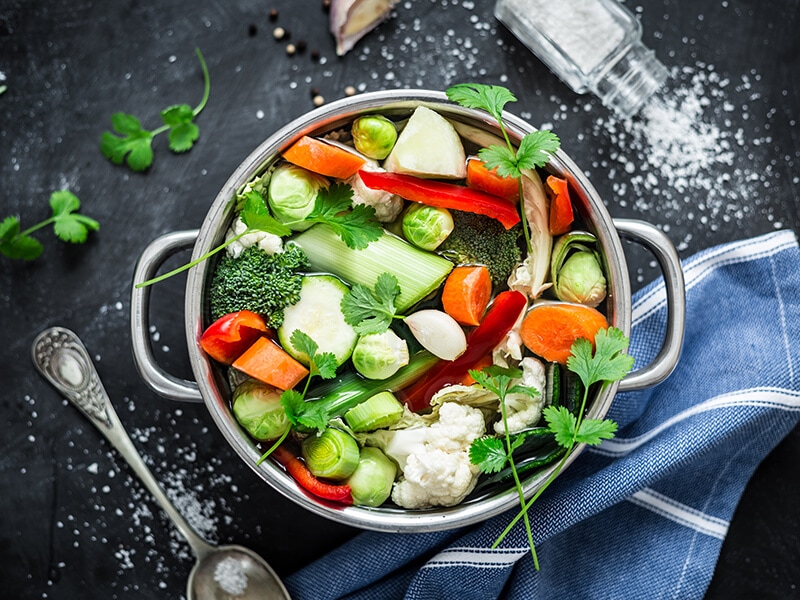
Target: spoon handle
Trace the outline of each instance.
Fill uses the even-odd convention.
[[[41,374],[91,421],[118,451],[139,477],[187,541],[198,558],[208,553],[213,548],[195,532],[191,526],[175,508],[161,488],[141,457],[123,427],[92,362],[91,358],[83,344],[75,333],[65,328],[54,327],[41,332],[33,342],[32,351],[33,362]]]

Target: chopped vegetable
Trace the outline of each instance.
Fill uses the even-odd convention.
[[[85,243],[89,231],[95,231],[99,229],[99,223],[95,220],[75,212],[80,208],[80,201],[77,196],[67,190],[60,190],[52,193],[49,200],[52,216],[21,232],[19,218],[11,216],[7,217],[0,223],[0,253],[12,259],[33,260],[40,256],[43,250],[43,245],[29,234],[52,223],[56,237],[65,242],[76,243]]]
[[[521,236],[521,228],[517,226],[507,230],[497,221],[487,216],[459,211],[453,211],[454,231],[438,248],[439,254],[458,265],[483,265],[489,270],[493,286],[502,286],[521,260],[520,240]]]
[[[259,315],[247,310],[228,314],[218,319],[203,332],[199,342],[204,351],[213,359],[225,365],[230,365],[261,336],[267,333],[267,328],[263,318]]]
[[[532,299],[536,298],[550,285],[547,281],[552,243],[552,237],[549,232],[549,208],[548,201],[543,184],[537,172],[533,170],[525,170],[522,176],[523,204],[524,212],[526,217],[525,222],[529,229],[528,237],[529,243],[528,254],[521,265],[514,271],[508,281],[509,287],[525,293]]]
[[[312,434],[304,439],[301,448],[306,465],[314,476],[329,479],[340,480],[349,477],[356,469],[359,459],[359,446],[355,439],[349,434],[339,429],[328,427],[320,434]]]
[[[316,478],[301,460],[294,455],[290,450],[281,445],[274,449],[271,454],[287,471],[297,483],[307,491],[320,498],[348,505],[353,503],[350,486],[345,484],[339,485],[334,485],[323,482]]]
[[[314,208],[319,190],[328,187],[328,181],[322,176],[306,169],[290,163],[284,163],[277,167],[271,175],[268,186],[268,201],[271,211],[279,221],[286,224],[293,230],[298,231],[306,229],[313,224],[304,221]]]
[[[441,365],[401,392],[398,397],[404,401],[411,411],[417,412],[429,406],[431,397],[444,386],[462,381],[470,370],[499,344],[514,325],[527,303],[525,295],[514,291],[506,291],[497,295],[480,325],[471,332],[467,339],[467,351],[455,361]]]
[[[382,391],[347,411],[344,416],[345,420],[350,428],[355,432],[371,431],[390,427],[399,421],[403,413],[403,406],[390,391]]]
[[[450,235],[454,227],[452,215],[446,208],[440,208],[418,203],[412,203],[403,214],[402,223],[403,234],[407,240],[416,246],[424,250],[433,251]]]
[[[367,379],[384,380],[392,376],[402,367],[409,363],[409,355],[406,341],[398,336],[394,331],[388,329],[382,333],[362,335],[358,340],[352,354],[352,362],[355,369]]]
[[[593,308],[576,304],[559,303],[539,305],[531,309],[523,320],[520,331],[523,342],[530,351],[548,361],[566,364],[572,347],[576,340],[583,338],[592,341],[598,331],[608,327],[608,323],[604,315]]]
[[[397,0],[331,0],[330,9],[329,25],[331,33],[335,36],[337,55],[342,56],[353,47],[355,43],[390,15],[391,9]]]
[[[273,440],[281,437],[289,428],[290,424],[281,402],[281,392],[275,388],[254,379],[249,379],[237,386],[233,394],[232,407],[234,416],[240,425],[255,439],[259,441]]]
[[[549,226],[550,234],[554,236],[563,234],[569,231],[574,219],[573,207],[571,202],[567,180],[553,175],[549,175],[546,180],[546,186],[550,193],[550,215]]]
[[[284,252],[272,255],[267,254],[256,247],[247,248],[238,258],[224,256],[213,273],[209,290],[209,300],[212,318],[217,319],[226,314],[246,310],[262,315],[268,327],[278,327],[283,321],[285,308],[299,300],[302,281],[300,271],[308,268],[308,258],[301,248],[289,243]]]
[[[456,320],[460,324],[468,326],[478,326],[491,298],[492,288],[492,283],[489,271],[485,266],[461,266],[455,268],[448,277],[443,288],[442,303],[444,311]]]
[[[449,179],[463,179],[466,175],[466,157],[461,140],[450,122],[438,113],[424,106],[420,106],[415,109],[399,136],[392,151],[386,159],[383,165],[387,171],[428,178]]]
[[[309,374],[309,370],[293,358],[284,350],[271,340],[265,337],[261,337],[232,364],[234,368],[252,377],[282,390],[288,390],[293,388]]]
[[[374,286],[379,276],[387,272],[395,276],[402,290],[396,301],[397,310],[402,311],[414,305],[440,286],[453,267],[452,263],[436,255],[420,250],[392,235],[385,234],[362,250],[350,249],[327,225],[317,225],[295,237],[293,241],[303,249],[308,256],[313,270],[333,274],[352,284],[358,283],[370,287]]]
[[[499,220],[507,230],[520,222],[520,216],[515,207],[501,198],[467,187],[451,183],[425,180],[415,176],[397,173],[383,173],[360,170],[359,175],[367,187],[384,190],[398,195],[408,200],[432,206],[481,214]]]
[[[476,157],[470,157],[467,163],[467,167],[466,182],[468,186],[485,192],[494,196],[503,198],[515,204],[519,199],[519,181],[512,177],[502,177],[497,172],[497,167],[491,170],[487,169],[484,162]]]
[[[426,309],[417,311],[405,317],[404,321],[411,331],[416,340],[427,350],[436,356],[447,361],[452,361],[463,355],[467,348],[467,341],[463,330],[453,318],[443,311],[432,309]]]
[[[601,265],[601,257],[595,246],[597,238],[588,232],[572,231],[559,238],[552,251],[550,272],[553,283],[553,290],[557,298],[563,301],[579,303],[596,308],[607,295],[607,283]]]
[[[379,448],[365,447],[360,450],[358,466],[354,472],[345,482],[351,489],[353,505],[375,507],[382,505],[390,496],[397,472],[397,466]]]
[[[382,115],[366,115],[355,120],[350,128],[356,150],[370,158],[380,160],[386,158],[393,148],[398,136],[394,123]]]
[[[315,342],[321,352],[329,352],[334,355],[336,366],[342,365],[350,356],[359,336],[353,327],[346,322],[340,307],[341,301],[349,292],[347,286],[335,277],[327,275],[316,275],[303,277],[298,301],[285,309],[283,323],[278,329],[278,337],[284,349],[301,363],[309,365],[309,357],[307,353],[293,344],[294,332],[299,330]]]
[[[356,173],[365,163],[364,159],[356,154],[324,140],[307,136],[303,136],[298,140],[283,153],[283,158],[291,163],[324,176],[340,179],[346,179]]]

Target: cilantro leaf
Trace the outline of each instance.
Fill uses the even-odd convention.
[[[516,102],[517,98],[506,87],[474,83],[465,83],[452,86],[445,91],[448,99],[464,107],[484,110],[493,116],[496,120],[501,120],[504,107],[508,102]]]
[[[483,437],[473,441],[470,446],[469,451],[470,462],[478,466],[483,473],[496,473],[500,471],[504,468],[508,458],[505,444],[501,438],[493,437]]]
[[[187,104],[181,104],[168,107],[161,112],[162,121],[169,127],[169,146],[172,151],[178,153],[189,151],[199,136],[199,127],[193,121],[195,114],[191,107]]]
[[[20,225],[19,221],[16,217],[10,216],[4,219],[0,225],[0,253],[12,259],[19,260],[33,260],[39,257],[43,251],[43,245],[37,240],[27,235],[20,235]]]
[[[124,162],[133,170],[138,172],[146,170],[152,163],[153,158],[152,141],[154,133],[143,128],[140,121],[134,116],[126,113],[119,112],[112,115],[112,126],[117,135],[108,131],[102,133],[100,147],[103,155],[115,164],[120,165]]]
[[[576,435],[576,443],[584,443],[590,445],[597,445],[604,439],[609,439],[613,438],[618,426],[616,422],[608,419],[603,420],[595,419],[584,419],[581,422]]]
[[[584,339],[577,340],[573,345],[570,356],[567,361],[567,368],[578,375],[587,390],[592,384],[602,381],[615,381],[623,378],[631,369],[634,363],[634,357],[624,353],[628,346],[629,341],[619,328],[611,327],[597,332],[594,339],[595,351],[592,355],[592,343]]]
[[[565,406],[551,406],[546,407],[543,411],[543,416],[548,424],[549,429],[554,433],[556,442],[561,446],[568,449],[572,447],[574,436],[577,430],[577,419]]]
[[[380,238],[383,233],[382,225],[375,219],[375,211],[373,207],[362,204],[353,206],[352,202],[353,190],[348,184],[338,183],[326,188],[319,189],[314,208],[304,220],[313,223],[324,223],[331,227],[349,248],[360,250],[366,248],[370,242],[375,241]]]
[[[516,164],[519,169],[531,169],[537,167],[542,167],[548,163],[551,157],[560,148],[560,141],[558,137],[550,131],[536,131],[527,134],[523,137],[516,153]]]
[[[318,344],[306,333],[296,328],[292,333],[290,337],[291,345],[300,352],[306,354],[309,358],[309,368],[310,372],[309,377],[317,375],[324,379],[331,379],[335,376],[337,365],[335,354],[328,352],[318,353]]]
[[[401,291],[397,278],[389,273],[382,273],[376,280],[374,291],[362,284],[354,284],[349,293],[343,297],[340,304],[345,321],[354,327],[359,335],[378,334],[386,331],[394,318],[402,318],[398,314],[395,302]]]
[[[510,148],[493,144],[492,146],[481,148],[478,152],[478,157],[484,162],[487,169],[491,170],[496,168],[499,175],[505,177],[511,177],[518,178],[522,175],[517,163],[516,155]]]
[[[281,395],[280,400],[288,419],[293,426],[311,429],[323,430],[327,425],[329,418],[327,413],[321,403],[315,402],[305,402],[303,394],[294,390],[286,390]]]
[[[288,236],[293,232],[289,227],[278,221],[271,216],[263,197],[257,192],[253,191],[245,192],[245,199],[244,204],[240,213],[242,220],[248,228],[273,234],[282,237]]]
[[[0,243],[7,242],[16,237],[20,229],[20,223],[18,218],[11,216],[7,216],[0,224]]]

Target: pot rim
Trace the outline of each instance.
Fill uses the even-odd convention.
[[[241,459],[262,479],[284,496],[320,516],[363,529],[392,532],[417,532],[449,529],[479,522],[519,505],[519,499],[515,487],[451,507],[409,511],[401,508],[344,506],[318,499],[299,487],[291,477],[270,460],[256,466],[261,452],[237,424],[227,406],[228,401],[220,387],[228,387],[218,368],[200,350],[198,341],[204,329],[205,283],[209,273],[210,261],[204,261],[189,271],[185,297],[185,325],[190,362],[203,400],[216,425]],[[299,136],[333,129],[360,114],[380,109],[385,110],[408,111],[421,104],[445,113],[449,117],[495,132],[498,126],[491,116],[482,111],[464,108],[449,101],[443,92],[423,89],[403,89],[371,92],[341,99],[300,116],[272,134],[243,160],[220,190],[204,219],[192,253],[193,261],[220,243],[228,227],[233,210],[233,198],[240,187],[276,159]],[[560,149],[547,166],[548,172],[569,177],[578,196],[574,201],[593,229],[604,251],[609,291],[607,303],[609,322],[629,337],[631,326],[631,290],[626,261],[619,235],[599,195],[588,179],[567,154]],[[587,418],[605,418],[620,382],[614,382],[600,391],[587,411]],[[536,128],[512,113],[504,112],[503,119],[511,140],[516,141]],[[523,485],[525,497],[529,499],[558,466],[552,465],[526,479]],[[573,462],[584,448],[577,445],[567,459],[565,468]]]

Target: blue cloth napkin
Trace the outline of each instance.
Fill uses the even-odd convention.
[[[646,390],[616,395],[608,416],[620,424],[616,437],[586,451],[540,498],[530,512],[541,570],[535,572],[521,522],[495,551],[489,547],[517,511],[513,511],[466,529],[418,534],[394,534],[366,532],[290,577],[286,584],[295,599],[385,599],[596,598],[701,598],[707,588],[731,517],[747,482],[759,463],[797,423],[800,416],[800,254],[794,233],[783,231],[706,250],[685,261],[687,317],[684,350],[675,372],[664,383]],[[640,365],[649,363],[660,346],[665,319],[665,289],[661,279],[635,294],[630,352]]]

